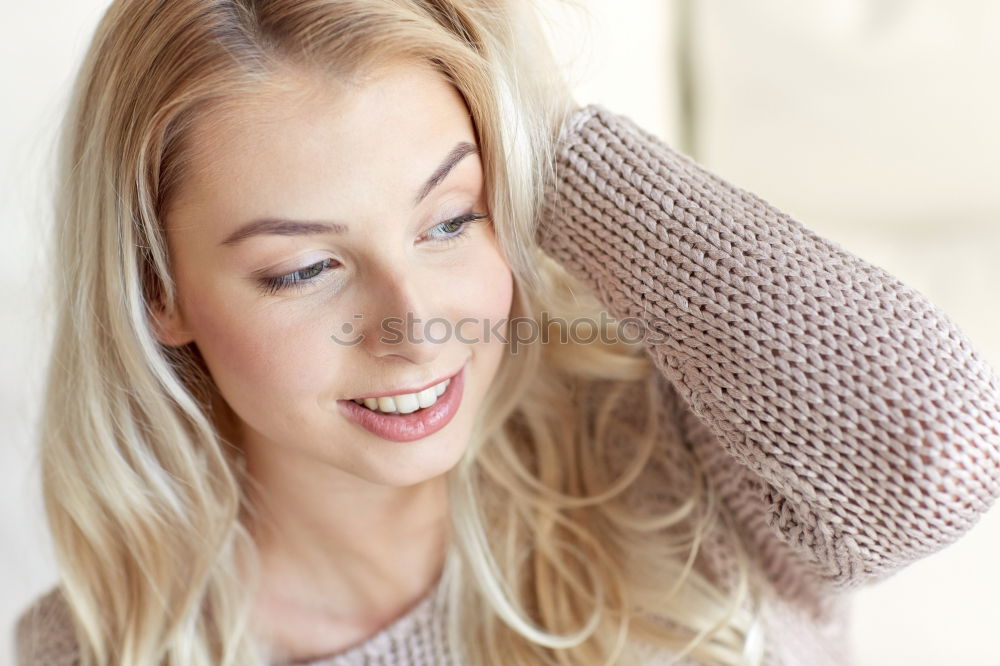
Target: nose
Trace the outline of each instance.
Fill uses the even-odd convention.
[[[369,281],[370,289],[366,296],[368,300],[365,319],[363,347],[373,356],[386,359],[397,358],[406,360],[419,365],[429,364],[437,358],[445,344],[446,337],[441,325],[434,325],[442,317],[434,312],[431,305],[435,299],[435,293],[430,285],[423,285],[414,271],[399,268],[381,271],[379,276]]]

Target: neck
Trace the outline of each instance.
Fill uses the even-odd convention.
[[[261,594],[285,604],[311,608],[332,618],[395,617],[431,589],[441,573],[449,539],[446,480],[443,475],[410,487],[390,487],[374,484],[310,460],[302,460],[284,453],[269,456],[251,448],[247,456],[247,472],[254,485],[256,511],[250,528],[260,560]]]

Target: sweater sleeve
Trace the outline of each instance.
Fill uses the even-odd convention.
[[[918,558],[940,550],[972,527],[1000,494],[1000,382],[994,370],[960,330],[925,297],[887,273],[815,233],[755,195],[728,183],[624,117],[592,104],[572,112],[563,126],[556,150],[556,179],[546,190],[538,230],[540,247],[598,294],[612,316],[640,321],[651,358],[685,401],[690,417],[689,437],[703,431],[752,474],[771,532],[798,555],[811,579],[841,591],[885,577]]]
[[[27,609],[22,612],[15,624],[15,653],[17,666],[71,666],[78,663],[78,649],[70,612],[59,587],[56,585],[34,600]]]

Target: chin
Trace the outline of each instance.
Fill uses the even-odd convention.
[[[400,488],[417,486],[443,476],[457,465],[466,451],[471,432],[464,432],[459,436],[450,434],[446,437],[431,436],[424,439],[401,443],[385,443],[402,450],[391,452],[391,458],[370,462],[371,467],[358,475],[377,485]]]

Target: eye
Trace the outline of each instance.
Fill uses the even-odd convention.
[[[469,225],[479,220],[487,218],[489,216],[472,213],[470,213],[443,222],[433,227],[428,233],[434,242],[448,245],[462,237],[468,232]],[[431,234],[436,230],[442,230],[438,235]]]
[[[325,268],[335,263],[334,259],[328,258],[298,270],[281,276],[261,278],[258,283],[262,291],[266,294],[272,295],[284,290],[301,288],[309,284],[315,284],[322,280],[319,276],[323,273]]]

